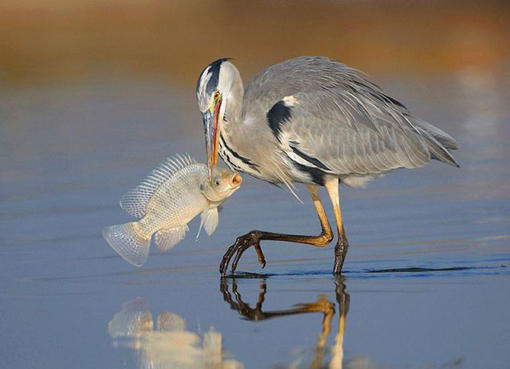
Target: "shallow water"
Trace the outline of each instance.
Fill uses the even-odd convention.
[[[190,235],[168,254],[152,253],[147,264],[139,270],[127,264],[111,250],[101,236],[102,227],[130,219],[118,208],[118,199],[167,155],[186,151],[204,160],[202,129],[191,92],[184,92],[163,82],[107,79],[63,86],[20,88],[0,91],[1,132],[0,165],[0,248],[1,258],[0,351],[4,368],[149,368],[304,368],[453,368],[507,368],[510,357],[510,166],[508,162],[510,131],[509,82],[503,77],[470,70],[440,80],[415,76],[387,78],[379,82],[417,114],[445,129],[460,141],[462,149],[455,154],[462,167],[458,169],[434,162],[419,170],[398,170],[360,190],[341,189],[342,207],[351,246],[341,279],[332,278],[333,246],[321,249],[280,243],[262,243],[269,264],[261,271],[251,250],[242,257],[237,277],[220,280],[217,268],[224,251],[236,236],[253,228],[285,232],[317,233],[319,226],[305,190],[298,192],[306,204],[297,203],[287,192],[246,177],[241,189],[225,205],[217,232],[209,239],[204,233],[197,243],[193,235],[198,223],[192,222]]]

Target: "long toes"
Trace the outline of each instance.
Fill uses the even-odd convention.
[[[238,248],[231,267],[231,271],[234,272],[237,268],[238,263],[242,255],[251,245],[248,243]]]
[[[227,258],[227,254],[225,254],[220,264],[219,268],[220,274],[224,276],[229,262],[229,258]]]
[[[220,264],[220,271],[221,275],[225,275],[228,267],[228,265],[235,251],[237,244],[237,243],[231,246],[230,246],[226,253],[224,255]]]
[[[236,253],[236,255],[231,265],[232,273],[236,270],[239,260],[246,249],[254,245],[257,247],[258,241],[254,239],[253,231],[246,235],[238,237],[233,245],[229,247],[224,255],[219,268],[221,275],[225,276],[232,256]],[[265,266],[265,260],[259,245],[258,247],[257,253],[259,257],[259,262]]]
[[[223,260],[221,264],[220,263],[219,271],[222,276],[225,276],[226,275],[226,271],[225,273],[227,266],[224,264]]]
[[[231,266],[231,271],[234,272],[237,268],[238,263],[241,257],[244,250],[241,248],[239,249],[238,249]]]
[[[257,241],[254,246],[258,259],[258,261],[262,268],[264,268],[266,264],[266,263],[265,257],[260,246],[260,243]]]

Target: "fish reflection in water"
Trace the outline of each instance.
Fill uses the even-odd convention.
[[[140,297],[123,304],[121,311],[115,314],[108,324],[108,332],[115,340],[115,345],[128,347],[135,350],[140,360],[140,368],[163,369],[242,369],[243,365],[235,360],[225,360],[222,349],[222,335],[212,328],[201,337],[197,333],[187,330],[185,320],[177,314],[170,312],[162,312],[158,314],[156,326],[146,301]]]
[[[288,309],[267,311],[263,310],[263,306],[267,289],[265,277],[260,284],[260,290],[256,304],[253,308],[243,300],[239,292],[236,278],[232,278],[232,294],[229,289],[229,284],[226,278],[221,278],[220,289],[224,299],[230,306],[234,310],[248,320],[260,321],[283,316],[311,313],[323,313],[321,329],[313,353],[313,361],[308,365],[302,365],[302,358],[298,359],[294,362],[281,368],[295,369],[304,368],[319,369],[323,368],[336,369],[366,369],[375,367],[366,359],[355,359],[344,363],[343,339],[345,332],[346,317],[349,309],[350,297],[346,290],[343,275],[335,278],[335,293],[338,306],[338,323],[334,343],[330,349],[330,354],[327,356],[327,339],[331,331],[332,321],[335,314],[335,303],[329,301],[325,295],[319,294],[315,302],[299,303]],[[329,361],[324,360],[328,356]]]

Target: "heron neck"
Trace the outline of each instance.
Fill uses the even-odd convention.
[[[244,117],[245,112],[244,101],[244,89],[242,81],[238,73],[233,81],[228,93],[228,100],[226,100],[225,113],[226,119],[222,123],[223,125],[221,134],[223,138],[220,142],[222,149],[220,152],[224,161],[234,165],[232,168],[255,175],[250,167],[249,163],[256,164],[258,158],[256,145],[253,145],[253,140],[257,133],[255,126],[245,124]]]
[[[225,116],[227,118],[225,122],[226,125],[237,125],[241,124],[242,120],[243,105],[244,95],[244,90],[243,83],[241,78],[238,74],[233,80],[230,89],[226,98]]]

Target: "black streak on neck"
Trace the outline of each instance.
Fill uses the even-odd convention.
[[[220,135],[220,140],[221,144],[225,147],[226,151],[230,153],[236,158],[254,170],[258,172],[260,171],[257,169],[258,165],[254,163],[249,159],[242,156],[233,150],[232,149],[232,148],[227,145],[225,140],[224,139],[223,135]]]

